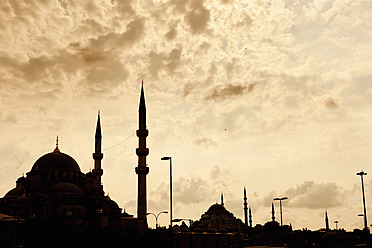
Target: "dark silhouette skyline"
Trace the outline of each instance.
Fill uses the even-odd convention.
[[[294,227],[316,229],[322,226],[323,209],[338,210],[346,229],[351,230],[357,225],[363,226],[355,214],[362,213],[354,204],[360,192],[353,190],[357,184],[354,173],[362,168],[369,171],[372,138],[370,114],[371,110],[370,35],[370,1],[294,1],[265,4],[259,1],[156,1],[151,4],[133,1],[93,1],[89,4],[63,1],[6,1],[5,7],[0,9],[1,34],[0,39],[1,134],[2,140],[0,144],[1,172],[0,192],[3,196],[18,177],[29,171],[37,156],[49,151],[57,133],[60,139],[60,149],[77,160],[83,171],[91,169],[92,137],[95,127],[96,109],[102,109],[101,123],[104,128],[102,151],[105,155],[101,162],[111,167],[102,176],[105,188],[121,207],[132,213],[137,211],[137,193],[118,184],[121,180],[136,185],[137,175],[128,174],[121,176],[137,158],[133,151],[137,138],[134,132],[137,119],[136,113],[140,80],[145,78],[150,136],[147,141],[155,147],[147,158],[151,168],[152,178],[147,180],[149,202],[153,211],[162,211],[167,205],[160,205],[166,197],[162,190],[167,181],[166,172],[161,169],[159,158],[168,154],[175,159],[175,207],[180,215],[195,218],[224,191],[224,197],[235,200],[225,203],[239,218],[245,218],[241,207],[241,189],[246,186],[248,199],[257,223],[264,223],[268,217],[264,209],[270,202],[273,195],[289,195],[291,201],[287,209]],[[199,193],[199,199],[190,198],[190,191]],[[366,205],[371,197],[366,190]],[[221,174],[212,177],[218,167]],[[160,216],[161,223],[168,218]],[[148,225],[156,225],[152,219]]]

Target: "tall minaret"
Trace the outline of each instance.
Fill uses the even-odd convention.
[[[224,206],[223,193],[221,193],[221,205]]]
[[[272,219],[273,223],[275,220],[275,216],[274,205],[272,201]]]
[[[329,228],[329,221],[327,211],[326,209],[325,214],[325,219],[326,229],[328,232]]]
[[[244,203],[243,202],[244,206],[244,211],[245,225],[248,226],[248,220],[247,209],[248,211],[247,204],[248,204],[247,201],[246,193],[246,189],[244,186],[244,199],[243,197]]]
[[[95,151],[93,154],[94,164],[94,168],[92,171],[93,174],[96,175],[99,181],[98,180],[98,185],[101,185],[101,176],[103,175],[103,171],[101,168],[101,161],[103,157],[103,153],[101,152],[102,140],[101,128],[100,119],[100,112],[98,112],[98,116],[96,129],[95,138]]]
[[[252,227],[252,216],[251,207],[249,207],[249,226]]]
[[[146,110],[144,93],[143,84],[143,80],[142,82],[141,93],[140,97],[139,110],[139,128],[137,131],[137,137],[139,138],[138,143],[138,148],[136,149],[136,153],[138,157],[138,165],[135,169],[135,171],[138,176],[138,189],[137,208],[138,228],[140,232],[146,231],[148,227],[147,222],[147,211],[146,180],[146,176],[149,172],[149,167],[148,169],[146,161],[146,156],[149,154],[149,150],[146,146],[146,139],[148,135],[148,131],[146,125]]]

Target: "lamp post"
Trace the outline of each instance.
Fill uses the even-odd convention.
[[[362,193],[363,200],[364,216],[364,227],[365,229],[369,228],[367,226],[367,218],[366,209],[365,200],[364,185],[363,176],[368,174],[366,173],[362,170],[360,170],[362,171],[356,174],[357,175],[361,176]]]
[[[172,229],[172,222],[173,218],[172,203],[173,203],[172,198],[172,158],[170,157],[162,157],[161,160],[169,160],[170,162],[170,187],[169,185],[170,189],[170,229]]]
[[[281,223],[281,227],[283,225],[282,212],[282,200],[285,200],[289,198],[287,197],[284,197],[280,198],[275,198],[272,200],[276,201],[274,200],[279,200],[280,202],[280,209]]]
[[[339,221],[335,220],[337,221],[334,221],[334,222],[336,226],[336,231],[338,229],[338,225]]]
[[[155,218],[156,224],[156,229],[158,229],[158,219],[159,215],[163,213],[166,214],[169,212],[167,211],[163,211],[159,212],[156,216],[154,213],[147,213],[147,215],[148,215],[152,214]]]

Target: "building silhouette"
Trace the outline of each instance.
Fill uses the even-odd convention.
[[[103,174],[102,163],[103,156],[102,149],[102,135],[100,119],[100,112],[98,115],[95,136],[95,149],[93,155],[94,169],[87,173],[81,172],[80,167],[73,157],[60,151],[57,137],[55,149],[36,160],[30,171],[16,180],[16,187],[8,191],[0,201],[0,213],[24,220],[41,221],[48,219],[56,219],[61,220],[65,223],[88,227],[109,228],[116,228],[122,230],[135,229],[143,232],[147,229],[146,176],[149,171],[145,160],[150,150],[146,147],[146,139],[148,132],[146,125],[146,110],[144,92],[142,84],[139,106],[139,127],[137,134],[139,140],[136,152],[138,159],[138,165],[135,169],[138,179],[138,201],[136,218],[122,210],[115,201],[105,194],[101,179]]]
[[[240,219],[235,217],[232,213],[227,210],[224,206],[222,194],[221,195],[221,204],[216,203],[209,207],[209,209],[201,216],[200,220],[193,222],[192,229],[196,232],[222,233],[233,233],[242,232],[246,230],[246,226]]]

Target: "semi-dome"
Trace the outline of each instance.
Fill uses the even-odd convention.
[[[81,188],[74,184],[66,182],[60,182],[62,183],[58,183],[52,186],[51,191],[52,194],[59,195],[82,195],[84,194]]]
[[[98,200],[95,205],[98,207],[106,207],[115,208],[119,208],[118,204],[107,196],[102,199]]]
[[[31,203],[31,198],[27,196],[23,195],[18,197],[13,201],[12,205],[15,206],[29,206]]]
[[[40,170],[52,170],[67,171],[71,171],[80,172],[80,168],[76,161],[70,156],[59,151],[60,150],[55,150],[51,153],[49,153],[44,155],[37,160],[34,164],[31,170],[31,171]]]
[[[15,198],[23,195],[24,191],[24,186],[19,186],[21,187],[17,187],[12,189],[8,192],[5,194],[4,198]]]

